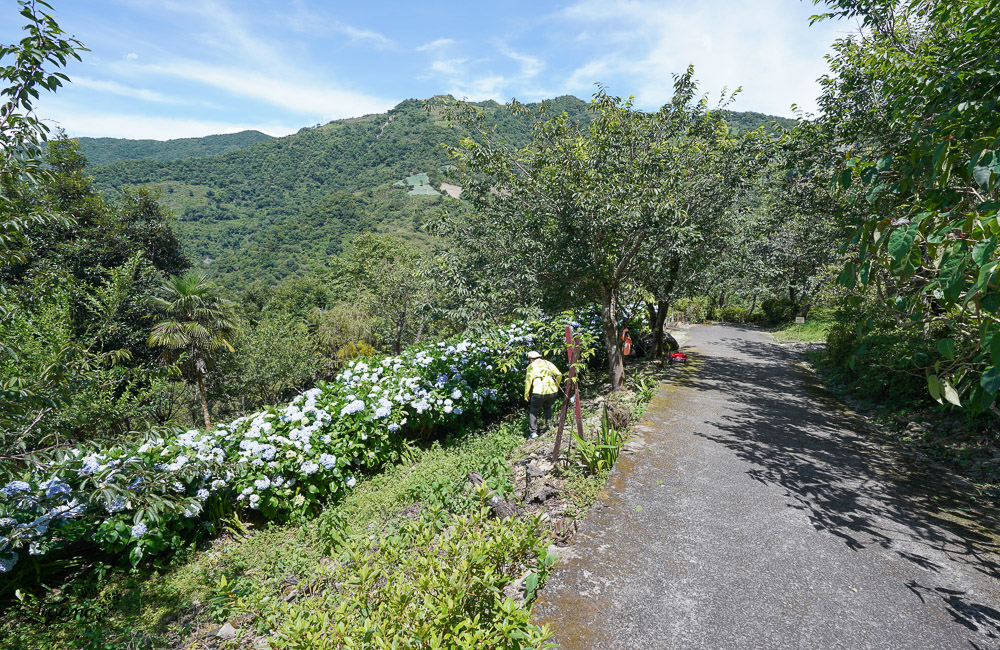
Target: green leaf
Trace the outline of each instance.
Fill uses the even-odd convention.
[[[991,168],[984,166],[977,166],[973,171],[973,177],[983,190],[989,191],[991,174],[992,174]]]
[[[893,157],[891,154],[885,156],[879,160],[876,167],[879,172],[885,172],[889,170],[893,161]]]
[[[1000,372],[995,364],[994,366],[988,368],[982,375],[980,383],[984,390],[993,395],[997,394],[998,390],[1000,390]]]
[[[996,315],[1000,315],[1000,292],[994,291],[983,296],[980,300],[980,306],[985,310]]]
[[[950,380],[946,379],[941,381],[945,400],[956,406],[961,406],[958,392],[952,384]]]
[[[994,366],[1000,365],[1000,331],[994,331],[990,344],[990,356]]]
[[[978,242],[973,250],[972,254],[973,260],[978,266],[982,266],[988,262],[996,248],[996,239],[991,238]]]
[[[841,173],[839,178],[839,182],[840,186],[844,189],[850,188],[852,181],[852,173],[850,169],[844,169]]]
[[[938,340],[937,345],[938,349],[941,355],[950,360],[955,359],[955,341],[951,337]]]
[[[986,201],[977,205],[976,210],[981,213],[991,211],[1000,210],[1000,201]]]
[[[888,248],[890,255],[897,263],[902,261],[909,253],[916,235],[918,226],[915,224],[909,224],[908,226],[899,228],[893,231],[889,237]]]
[[[939,275],[946,299],[951,300],[956,300],[965,283],[965,279],[964,272],[968,264],[969,256],[963,252],[955,251],[950,251],[946,255],[942,263]]]
[[[927,378],[929,392],[932,398],[939,403],[943,403],[941,395],[942,391],[941,383],[936,374],[930,374]]]
[[[856,283],[857,275],[857,265],[852,262],[848,262],[837,278],[837,283],[849,289],[853,289]]]

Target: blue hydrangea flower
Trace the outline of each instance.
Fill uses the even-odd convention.
[[[146,523],[138,523],[131,527],[131,536],[135,538],[139,538],[145,535],[148,529]]]
[[[197,491],[196,496],[199,500],[204,501],[208,499],[210,495],[209,489],[202,488]]]
[[[69,494],[72,490],[68,484],[64,483],[57,483],[50,485],[46,488],[45,495],[47,498],[51,499],[59,495],[64,495]]]
[[[318,471],[319,467],[317,463],[310,461],[305,461],[301,466],[301,471],[306,475],[311,475]]]
[[[14,566],[17,562],[19,558],[19,554],[17,552],[13,552],[9,555],[5,556],[0,556],[0,573],[5,573],[11,571]]]
[[[462,395],[462,391],[456,387],[451,394],[451,399],[456,400],[461,399]]]
[[[83,463],[79,471],[80,474],[87,475],[94,473],[102,469],[102,465],[96,456],[88,456],[83,459]]]
[[[325,469],[330,470],[336,466],[337,460],[336,456],[329,454],[323,453],[325,454],[321,454],[317,460],[319,464],[323,466]]]
[[[356,485],[356,481],[355,477],[351,476],[347,478],[346,484],[348,488],[352,488]]]
[[[265,490],[271,486],[271,480],[267,477],[263,477],[254,481],[255,487],[259,490]]]
[[[30,485],[26,482],[17,480],[15,481],[10,481],[4,488],[0,488],[0,492],[2,492],[8,496],[17,492],[21,492],[30,490]]]
[[[105,506],[108,513],[114,513],[122,511],[126,508],[126,502],[124,498],[120,497],[115,497]]]
[[[363,411],[365,408],[365,404],[361,399],[356,399],[343,407],[340,412],[340,416],[342,417]]]

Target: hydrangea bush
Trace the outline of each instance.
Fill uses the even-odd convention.
[[[520,324],[473,341],[468,339],[422,345],[393,357],[357,360],[347,365],[333,381],[323,382],[280,407],[271,407],[210,430],[170,430],[149,434],[140,445],[71,449],[60,452],[49,465],[30,471],[0,487],[0,573],[7,573],[26,555],[41,555],[87,541],[113,553],[129,549],[132,561],[176,546],[199,530],[212,531],[221,514],[247,507],[268,517],[281,518],[304,513],[354,487],[358,475],[399,459],[408,440],[439,430],[473,425],[517,399],[523,389],[524,353],[529,347],[558,348],[558,329]]]

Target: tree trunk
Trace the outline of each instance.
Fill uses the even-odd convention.
[[[754,294],[749,312],[748,313],[748,321],[752,318],[758,299],[758,295]]]
[[[497,496],[490,488],[486,487],[487,503],[494,515],[500,519],[504,519],[516,516],[516,512],[504,501]],[[473,487],[477,489],[486,484],[479,472],[472,472],[467,475],[467,480]]]
[[[211,426],[210,417],[205,388],[204,385],[204,377],[202,373],[198,373],[198,387],[201,404],[204,420],[205,428],[210,430]]]
[[[664,327],[667,314],[669,310],[670,302],[665,300],[658,300],[656,307],[648,303],[647,306],[650,327],[654,337],[654,347],[653,358],[662,358],[666,351],[665,346]]]
[[[616,306],[616,297],[613,291],[606,291],[602,298],[602,325],[606,350],[608,358],[610,379],[612,390],[617,391],[624,388],[624,376],[623,357],[619,344]]]

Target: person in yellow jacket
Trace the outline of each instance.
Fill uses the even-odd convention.
[[[526,375],[524,397],[529,403],[529,431],[532,438],[536,437],[538,432],[537,422],[539,411],[544,410],[545,426],[547,429],[552,413],[552,406],[558,396],[559,384],[562,374],[560,370],[552,363],[542,358],[540,353],[536,351],[530,351],[527,355],[529,362]]]

